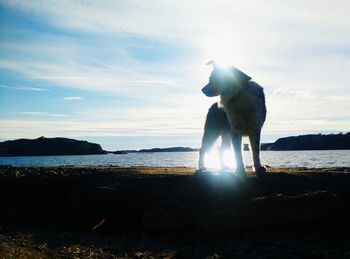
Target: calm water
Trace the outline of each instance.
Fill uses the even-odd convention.
[[[175,167],[179,166],[188,167],[197,167],[198,152],[165,152],[163,153],[140,153],[120,155],[109,154],[105,155],[66,156],[52,156],[8,157],[0,157],[0,165],[27,166],[37,166],[82,165],[89,165],[93,166],[104,165],[110,165],[127,167],[134,166],[156,166]],[[329,150],[324,151],[261,151],[261,158],[262,164],[274,167],[309,167],[313,168],[322,167],[350,167],[350,150]],[[244,153],[245,165],[251,165],[250,157],[250,153],[246,151]],[[209,158],[214,158],[207,162],[209,166],[215,167],[215,155],[215,154]],[[233,154],[227,154],[227,158],[232,162]],[[234,165],[229,163],[230,167]]]

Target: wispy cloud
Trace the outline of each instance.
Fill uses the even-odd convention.
[[[283,34],[291,40],[298,34],[303,34],[306,40],[310,40],[313,36],[321,37],[325,34],[334,36],[326,39],[332,40],[336,37],[348,38],[349,36],[339,34],[339,30],[347,28],[350,23],[347,18],[348,1],[344,0],[332,1],[307,1],[281,2],[273,0],[264,2],[258,1],[246,1],[242,0],[230,1],[223,0],[212,3],[205,1],[189,1],[182,0],[174,2],[157,0],[143,2],[124,0],[113,2],[107,0],[86,2],[65,0],[57,1],[52,1],[48,4],[45,0],[28,1],[12,0],[2,1],[9,6],[42,16],[57,26],[74,29],[83,30],[96,33],[129,33],[151,37],[156,37],[169,40],[189,38],[193,39],[207,30],[209,24],[227,25],[235,32],[247,36],[253,31],[260,38],[266,33],[253,28],[259,23],[259,28],[269,27],[273,30],[282,30],[288,25],[291,30]],[[270,26],[270,24],[278,21],[280,25]],[[266,40],[273,41],[269,36],[265,35]],[[318,35],[322,28],[323,35]],[[316,30],[310,30],[311,25]],[[252,16],[255,22],[251,23]]]
[[[314,100],[319,98],[320,97],[311,90],[293,90],[282,88],[276,88],[278,89],[273,89],[270,93],[273,95],[290,97],[299,99]]]
[[[199,135],[197,129],[192,129],[191,127],[185,128],[181,125],[175,125],[174,128],[169,125],[169,127],[164,126],[160,127],[156,124],[149,122],[143,125],[139,122],[131,122],[122,124],[118,122],[97,122],[93,121],[59,120],[47,121],[49,120],[0,120],[1,125],[0,126],[1,131],[0,138],[9,138],[32,137],[43,135],[43,132],[47,132],[51,136],[65,136],[69,137],[82,136],[155,136],[166,135],[170,136],[177,135],[192,135],[196,134]]]
[[[36,87],[24,86],[14,86],[0,85],[0,88],[4,88],[9,89],[25,91],[34,91],[39,92],[44,91],[48,91],[48,89]]]
[[[66,96],[68,97],[63,97],[63,100],[70,101],[78,101],[83,100],[83,98],[78,96]]]
[[[62,86],[78,89],[101,92],[112,92],[128,96],[140,96],[140,92],[143,92],[143,97],[153,96],[157,93],[169,93],[174,87],[188,85],[190,83],[184,83],[187,79],[180,75],[176,72],[171,74],[166,72],[163,68],[159,68],[160,74],[151,75],[155,73],[151,70],[157,70],[156,65],[151,68],[144,64],[136,64],[133,62],[124,61],[125,64],[114,64],[114,61],[108,60],[104,65],[107,67],[99,67],[71,62],[64,66],[64,60],[69,57],[61,56],[62,60],[62,64],[58,63],[49,63],[38,61],[27,62],[26,60],[18,61],[7,59],[0,60],[0,68],[14,71],[37,80],[42,83],[46,82],[58,86]],[[146,91],[144,91],[146,85],[149,86]]]
[[[65,117],[69,116],[65,114],[60,114],[44,112],[31,111],[27,111],[25,112],[21,112],[19,113],[23,115],[34,116],[39,116],[56,117]]]
[[[350,101],[350,96],[349,96],[343,95],[345,96],[328,96],[327,99],[332,101],[343,102],[347,102],[349,105]]]

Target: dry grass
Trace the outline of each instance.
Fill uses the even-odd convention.
[[[14,258],[18,259],[39,258],[111,258],[115,257],[109,252],[92,246],[85,246],[78,244],[64,245],[60,245],[56,247],[49,247],[47,243],[34,240],[33,236],[29,234],[16,234],[15,236],[7,235],[9,236],[0,235],[0,258]]]
[[[53,258],[84,258],[88,259],[97,258],[167,258],[174,258],[177,252],[164,249],[164,251],[151,251],[147,249],[138,249],[126,251],[119,251],[119,249],[111,249],[114,251],[109,251],[109,249],[96,247],[91,244],[78,244],[78,242],[71,244],[66,243],[62,240],[50,246],[44,242],[35,240],[33,236],[29,234],[16,234],[0,235],[0,258],[19,259],[24,259]],[[109,247],[113,247],[113,242],[107,242]],[[53,238],[60,238],[53,233]],[[98,244],[98,237],[94,237],[94,238]],[[89,241],[93,243],[93,240]]]

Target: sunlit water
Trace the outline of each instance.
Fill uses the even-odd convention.
[[[159,153],[137,153],[118,155],[113,154],[99,155],[69,156],[37,156],[15,157],[0,157],[0,165],[27,166],[58,166],[62,165],[89,166],[109,165],[126,167],[135,166],[153,166],[176,167],[196,167],[198,159],[198,152],[163,152]],[[350,167],[350,150],[325,150],[321,151],[261,151],[261,160],[263,165],[268,165],[274,167],[308,167],[312,168],[329,167]],[[207,166],[215,168],[218,164],[218,156],[213,154],[207,158]],[[228,166],[233,167],[235,165],[232,152],[225,155]],[[244,155],[245,164],[249,166],[252,165],[250,153],[246,151]]]

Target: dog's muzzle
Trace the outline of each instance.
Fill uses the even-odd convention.
[[[212,88],[210,84],[206,84],[208,85],[204,86],[201,90],[205,95],[209,97],[213,97],[218,95]]]

